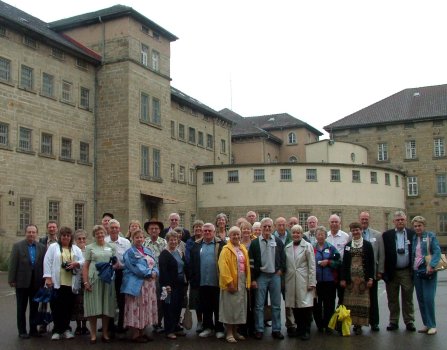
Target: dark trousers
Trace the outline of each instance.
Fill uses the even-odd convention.
[[[162,301],[163,305],[164,327],[165,333],[168,334],[173,333],[178,330],[179,326],[179,321],[182,308],[183,299],[184,295],[183,290],[183,286],[173,286],[170,295],[169,299],[169,303]]]
[[[306,333],[310,333],[311,322],[312,318],[312,307],[308,307],[304,308],[294,308],[292,309],[296,324],[296,331],[297,335],[302,335]]]
[[[118,315],[118,321],[117,326],[119,329],[123,328],[124,320],[125,297],[125,294],[120,292],[121,287],[123,278],[123,270],[119,270],[121,269],[115,271],[115,286],[116,298],[119,312]],[[110,323],[112,330],[114,326],[114,322]]]
[[[313,308],[313,315],[318,329],[327,328],[329,322],[335,310],[336,288],[335,282],[329,281],[327,282],[318,282],[316,288],[317,296],[316,301]]]
[[[200,303],[203,313],[203,329],[213,329],[217,332],[224,332],[223,324],[219,320],[219,307],[220,291],[219,287],[209,286],[200,286],[199,291]],[[213,314],[214,316],[214,323],[213,320]]]
[[[73,307],[75,299],[75,294],[72,293],[72,286],[61,286],[57,291],[56,296],[50,303],[54,325],[53,329],[53,333],[61,334],[70,329],[70,322],[72,314]]]
[[[370,325],[379,325],[379,315],[378,294],[378,281],[374,279],[373,284],[373,285],[370,290],[370,312],[369,319]]]
[[[39,289],[30,287],[28,288],[16,288],[17,317],[17,326],[19,334],[23,334],[27,333],[26,322],[26,311],[29,302],[30,307],[29,318],[29,325],[30,333],[37,333],[37,327],[38,303],[33,301],[33,299]]]

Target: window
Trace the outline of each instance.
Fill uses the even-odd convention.
[[[82,69],[87,70],[88,66],[86,61],[82,59],[78,58],[76,60],[76,65],[77,67]]]
[[[149,148],[146,146],[142,145],[141,148],[141,176],[145,177],[149,177]]]
[[[149,28],[143,25],[141,27],[141,31],[146,34],[149,35],[150,33],[150,32]]]
[[[418,194],[418,181],[416,176],[409,176],[407,179],[407,195],[410,196],[417,196]]]
[[[438,234],[446,235],[447,233],[447,213],[441,213],[439,214],[438,215],[438,220],[439,224],[438,229]]]
[[[356,170],[352,170],[352,182],[361,182],[360,173],[360,171]]]
[[[8,82],[11,81],[11,61],[4,58],[0,57],[0,80]]]
[[[387,161],[388,159],[388,147],[387,143],[381,143],[379,144],[378,145],[378,161]]]
[[[406,155],[406,159],[416,159],[416,141],[414,140],[409,140],[411,141],[406,141],[405,146]]]
[[[23,232],[26,226],[32,222],[32,199],[28,198],[20,198],[19,213],[19,228],[20,232]]]
[[[231,183],[239,182],[238,170],[232,170],[228,171],[228,182]]]
[[[194,168],[190,168],[189,171],[189,184],[194,185],[196,185],[195,170]]]
[[[176,138],[176,134],[175,121],[171,121],[170,123],[171,127],[171,138],[175,139]]]
[[[24,36],[23,41],[23,42],[25,45],[35,49],[37,48],[37,41],[35,39],[28,36]]]
[[[213,182],[213,172],[204,172],[203,175],[203,183],[206,184],[212,184]]]
[[[436,178],[437,194],[440,195],[447,195],[447,175],[445,174],[439,174],[435,176],[437,177]]]
[[[31,152],[32,150],[32,130],[27,128],[21,127],[20,126],[19,137],[19,149],[23,151],[26,151]]]
[[[224,153],[225,155],[226,151],[226,141],[225,139],[221,139],[221,153]]]
[[[370,175],[371,183],[373,184],[377,184],[378,182],[377,172],[372,171],[371,173],[370,171]]]
[[[75,230],[82,229],[84,229],[85,225],[85,205],[82,203],[75,203],[74,214],[74,226]]]
[[[385,173],[385,185],[386,185],[390,186],[391,184],[390,175],[389,173]]]
[[[152,31],[152,37],[157,40],[160,40],[160,36],[159,33],[158,33],[154,31]]]
[[[209,149],[213,149],[213,135],[207,134],[207,146],[205,146]]]
[[[340,169],[331,169],[330,172],[330,181],[335,182],[340,182],[341,180]]]
[[[306,181],[317,181],[317,169],[306,169]]]
[[[140,102],[140,119],[146,122],[150,121],[149,120],[149,97],[147,94],[143,93],[141,93]]]
[[[42,92],[41,90],[42,95],[50,97],[53,97],[54,95],[54,76],[51,75],[46,73],[43,73],[42,78]]]
[[[270,212],[259,212],[259,221],[260,221],[264,218],[270,217]]]
[[[156,98],[152,98],[152,123],[160,125],[161,123],[161,115],[160,104],[160,100]]]
[[[90,107],[90,103],[89,105],[90,100],[89,97],[90,93],[89,89],[85,88],[86,87],[81,87],[80,90],[80,104],[81,108],[89,109]]]
[[[290,181],[292,180],[292,176],[291,169],[280,169],[280,181]]]
[[[290,132],[288,135],[288,143],[291,144],[296,144],[297,142],[296,134],[294,132]]]
[[[48,206],[48,220],[52,220],[56,221],[59,226],[60,220],[60,202],[58,201],[54,201],[50,200]]]
[[[152,64],[152,68],[153,70],[158,72],[159,71],[159,67],[160,55],[158,51],[152,50],[152,58],[151,62]]]
[[[53,153],[52,140],[52,135],[47,133],[42,133],[41,138],[41,154],[46,155],[52,155]]]
[[[183,124],[179,124],[179,131],[178,129],[179,135],[179,139],[181,140],[185,140],[185,126]]]
[[[256,182],[264,182],[265,180],[265,170],[263,169],[254,169],[254,177],[253,181]]]
[[[88,164],[89,162],[89,143],[84,142],[80,142],[80,161],[83,163]]]
[[[198,145],[202,147],[204,146],[204,136],[203,132],[199,131],[198,134]]]
[[[185,183],[185,167],[183,166],[179,166],[179,168],[178,181],[182,183]]]
[[[143,66],[148,66],[148,57],[149,47],[147,45],[143,44],[141,44],[141,64],[145,65]]]
[[[21,67],[21,71],[20,84],[21,88],[28,90],[32,90],[34,81],[33,80],[33,69],[27,66],[23,65]]]
[[[398,187],[399,187],[399,176],[397,175],[395,175],[395,186]]]
[[[72,140],[67,138],[62,138],[61,143],[61,158],[64,159],[72,159]]]
[[[180,217],[179,221],[179,225],[182,226],[186,225],[185,224],[185,213],[183,213],[179,212],[179,217]]]
[[[0,123],[0,145],[3,146],[9,146],[9,125],[4,123]]]
[[[62,81],[62,101],[67,102],[71,102],[72,100],[72,93],[73,87],[72,83],[66,81]]]
[[[356,158],[356,157],[355,153],[351,153],[351,161],[354,162],[355,162]]]
[[[299,212],[298,215],[299,226],[300,225],[303,229],[305,233],[308,229],[307,220],[310,215],[310,212]]]
[[[298,158],[296,156],[293,156],[289,157],[289,162],[292,163],[296,163],[298,162]]]
[[[152,172],[153,177],[158,179],[161,178],[160,171],[160,150],[156,149],[153,149],[153,167]]]
[[[195,128],[189,127],[188,132],[188,142],[194,144],[196,143],[196,132]]]
[[[445,155],[444,139],[442,138],[435,138],[434,141],[434,157],[444,157]]]
[[[171,181],[175,182],[174,181],[176,180],[176,171],[175,167],[176,168],[175,164],[171,164],[170,169],[170,177]]]
[[[0,36],[5,37],[6,35],[6,27],[5,27],[2,25],[0,25]]]
[[[56,48],[52,48],[51,52],[52,56],[58,59],[59,59],[63,60],[64,58],[64,52],[61,50]]]

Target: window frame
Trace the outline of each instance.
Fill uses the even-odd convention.
[[[436,174],[435,177],[436,191],[436,195],[440,196],[444,196],[447,195],[447,174],[445,173],[441,174]]]
[[[317,169],[315,168],[307,168],[306,171],[306,181],[311,182],[317,182],[318,180],[318,176]]]
[[[378,153],[377,160],[380,161],[387,161],[389,160],[388,151],[388,143],[379,143],[378,146]]]
[[[330,169],[330,181],[333,182],[341,182],[341,174],[340,169]]]
[[[9,124],[2,122],[0,122],[0,146],[5,147],[9,147]]]
[[[213,171],[204,171],[203,174],[203,184],[213,184],[214,178],[214,176]]]
[[[149,46],[143,43],[141,43],[140,52],[140,62],[143,66],[148,67],[149,62],[148,61]]]
[[[29,197],[20,197],[19,202],[19,233],[23,235],[26,225],[31,224],[33,221],[33,199]],[[26,208],[25,206],[26,203]]]
[[[419,195],[418,186],[418,177],[416,176],[408,176],[407,179],[407,196],[410,197],[415,197]]]
[[[154,179],[161,179],[161,152],[159,149],[153,148],[152,151],[152,175]]]
[[[294,145],[297,144],[297,137],[295,132],[289,132],[288,137],[287,135],[288,140],[288,144],[290,145]]]
[[[11,60],[8,59],[4,57],[0,57],[0,81],[10,83],[12,82],[11,70],[12,70],[11,64]],[[1,63],[3,62],[4,64]]]
[[[79,103],[81,108],[88,110],[90,110],[90,89],[87,88],[82,86],[80,88],[80,99]]]
[[[90,147],[89,143],[82,141],[80,141],[80,147],[79,151],[80,158],[79,156],[79,161],[84,164],[89,164],[90,162]],[[83,149],[83,145],[85,147],[86,145],[86,149]]]
[[[33,140],[32,133],[32,129],[24,127],[19,127],[19,140],[18,149],[23,152],[33,152],[32,142]],[[26,132],[28,136],[29,137],[23,138],[24,134],[22,134],[22,132]],[[27,147],[22,147],[25,143],[29,146]]]
[[[228,170],[227,173],[227,183],[239,183],[239,172],[240,171],[232,169],[234,170]]]
[[[280,181],[283,182],[291,182],[292,180],[292,169],[290,168],[280,168]]]
[[[143,178],[149,178],[150,174],[150,170],[149,161],[150,161],[149,154],[149,147],[145,145],[141,145],[140,152],[140,176]]]
[[[22,64],[21,66],[20,77],[20,88],[29,91],[33,91],[34,89],[34,69],[31,67]]]
[[[439,138],[434,138],[433,147],[433,157],[438,158],[446,157],[445,156],[445,145],[444,138],[442,137],[437,137]]]
[[[352,182],[355,183],[360,183],[361,181],[361,174],[360,170],[352,170]]]
[[[49,133],[45,132],[42,132],[41,135],[41,141],[40,154],[43,155],[48,156],[52,156],[54,155],[53,150],[54,150],[53,145],[53,135]]]
[[[84,229],[86,225],[85,224],[85,203],[82,203],[78,202],[74,204],[74,229],[76,230],[80,229]],[[82,208],[82,212],[80,214],[79,212],[79,208]]]
[[[409,140],[405,141],[405,159],[408,160],[412,160],[417,159],[416,146],[416,140]]]
[[[61,139],[60,158],[60,159],[65,160],[73,160],[73,144],[72,139],[66,137],[62,137]]]
[[[265,169],[256,168],[254,169],[253,170],[253,182],[265,182]]]
[[[61,97],[61,102],[69,103],[69,104],[73,103],[73,83],[66,80],[62,80]]]

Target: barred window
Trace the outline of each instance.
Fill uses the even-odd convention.
[[[409,176],[407,179],[407,195],[410,196],[417,196],[418,194],[418,181],[417,176]]]
[[[228,182],[231,183],[239,182],[238,170],[232,170],[228,171]]]
[[[86,228],[85,227],[85,205],[82,203],[75,203],[74,214],[74,225],[75,230],[82,229]]]
[[[54,76],[51,75],[47,73],[43,73],[42,76],[42,94],[49,97],[53,97],[54,95]]]
[[[6,81],[7,82],[11,81],[11,61],[7,59],[0,57],[0,80]]]
[[[331,169],[330,172],[330,180],[333,182],[340,182],[341,180],[341,178],[340,169]]]
[[[23,89],[32,90],[33,88],[34,81],[33,76],[33,68],[28,67],[28,66],[23,65],[22,64],[21,69],[20,85]]]
[[[265,169],[254,169],[253,174],[254,176],[253,181],[256,182],[264,182],[265,180]]]
[[[149,97],[147,94],[143,93],[141,93],[140,104],[140,119],[147,122],[149,121]]]
[[[0,145],[4,146],[8,146],[9,144],[9,125],[4,123],[0,123]]]
[[[442,138],[435,138],[434,141],[434,157],[444,157],[445,155],[444,139]]]
[[[154,178],[159,178],[161,177],[160,170],[160,150],[156,149],[153,149],[153,160],[152,158],[153,164],[153,168],[152,170],[153,174],[152,174]]]
[[[42,133],[41,138],[41,153],[45,155],[52,155],[53,153],[52,141],[53,139],[51,134],[46,133]]]
[[[379,183],[378,182],[377,172],[373,171],[369,173],[371,174],[370,175],[371,183],[375,184]]]
[[[146,177],[150,176],[149,175],[149,148],[146,146],[142,145],[141,148],[141,176]]]
[[[48,204],[48,220],[53,220],[57,222],[57,223],[59,227],[60,220],[59,222],[60,216],[60,203],[61,202],[57,201],[50,200]]]
[[[20,198],[19,213],[19,228],[21,232],[23,232],[26,226],[32,223],[32,199],[28,198]]]
[[[157,124],[161,124],[161,115],[160,104],[160,100],[156,98],[152,98],[152,123]]]
[[[352,170],[352,182],[361,182],[360,173],[360,171],[356,170]]]
[[[81,87],[80,90],[80,105],[82,108],[89,109],[90,107],[90,90],[84,87]]]
[[[72,159],[72,140],[67,138],[62,138],[61,143],[61,158],[66,159]]]
[[[23,151],[32,151],[32,130],[27,128],[21,127],[20,126],[19,137],[19,149]]]
[[[204,172],[203,175],[203,183],[208,184],[212,184],[213,182],[213,172]]]
[[[306,169],[306,181],[317,181],[317,169]]]
[[[280,169],[280,181],[290,181],[292,180],[292,176],[291,169]]]
[[[89,163],[89,143],[84,142],[80,142],[80,161],[83,163]]]
[[[63,81],[62,84],[62,101],[69,102],[73,101],[72,100],[72,93],[73,87],[72,83],[71,83],[67,81]]]

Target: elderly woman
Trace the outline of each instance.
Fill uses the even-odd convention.
[[[98,275],[98,271],[96,267],[96,263],[101,262],[109,262],[111,257],[115,255],[115,248],[105,241],[106,234],[106,229],[101,225],[94,225],[93,232],[94,242],[86,246],[85,257],[85,262],[83,267],[82,276],[84,283],[85,290],[84,297],[84,316],[88,318],[90,326],[90,343],[96,343],[97,320],[98,316],[102,318],[102,342],[110,343],[109,332],[109,320],[114,317],[115,313],[116,303],[115,288],[113,282],[109,284],[101,280]]]
[[[72,320],[76,321],[76,326],[75,335],[89,335],[90,333],[88,329],[86,324],[87,320],[84,316],[84,308],[83,304],[84,292],[84,288],[83,281],[81,281],[81,288],[79,292],[75,297],[75,302],[73,308]],[[77,229],[74,234],[74,243],[82,252],[84,255],[87,241],[87,235],[86,231],[82,229]],[[79,274],[82,275],[82,273]]]
[[[238,324],[245,324],[247,319],[247,289],[250,288],[250,265],[247,250],[244,245],[240,244],[241,232],[237,226],[233,226],[229,231],[229,242],[223,247],[218,261],[220,294],[219,321],[225,324],[227,342],[235,343],[239,340],[243,340],[246,338],[238,333],[236,329]]]
[[[216,236],[220,238],[222,241],[226,241],[229,239],[226,227],[228,223],[228,219],[226,215],[227,214],[221,213],[216,216],[216,223],[215,221],[216,229]]]
[[[121,293],[125,293],[124,326],[133,329],[132,341],[138,343],[144,343],[152,339],[144,334],[145,327],[158,323],[156,285],[155,280],[158,275],[158,271],[155,257],[150,249],[143,247],[145,236],[143,230],[139,229],[132,233],[131,239],[133,243],[131,247],[125,253],[123,258],[125,267],[121,289]]]
[[[259,222],[255,222],[252,226],[253,234],[255,237],[259,237],[261,234],[261,223]]]
[[[75,245],[73,245],[73,232],[71,228],[67,227],[61,227],[58,234],[58,241],[50,245],[44,257],[44,275],[46,287],[52,287],[57,290],[56,296],[51,302],[51,307],[54,325],[53,331],[52,340],[58,340],[62,338],[71,339],[75,336],[71,333],[70,326],[70,321],[75,300],[75,295],[80,292],[81,287],[80,270],[84,262],[84,258],[81,250]]]
[[[352,241],[348,242],[344,248],[343,259],[341,271],[340,286],[345,289],[344,296],[344,304],[349,311],[354,327],[354,333],[359,336],[362,332],[362,326],[369,326],[369,310],[370,306],[369,289],[373,286],[374,270],[374,253],[371,243],[363,239],[362,234],[362,228],[359,222],[354,222],[349,225],[352,237]]]
[[[241,232],[241,242],[246,248],[248,252],[249,248],[252,240],[256,238],[252,231],[252,226],[249,222],[245,220],[240,223],[240,225],[236,225],[240,228]]]
[[[316,243],[314,247],[316,266],[316,278],[317,282],[316,289],[316,304],[314,305],[313,312],[314,319],[318,329],[321,332],[326,331],[329,335],[333,331],[328,328],[328,324],[335,309],[337,272],[341,263],[339,251],[332,245],[326,241],[327,231],[323,225],[316,228],[315,233]]]
[[[179,336],[184,336],[186,335],[179,326],[179,321],[183,303],[184,294],[185,276],[184,267],[185,263],[184,256],[177,248],[179,241],[178,234],[174,231],[166,233],[167,248],[161,252],[159,257],[160,275],[159,281],[162,289],[165,288],[167,295],[163,303],[164,325],[165,332],[167,339],[175,339]]]
[[[431,232],[425,230],[426,220],[421,216],[416,216],[411,220],[416,234],[413,238],[413,256],[414,282],[417,298],[424,327],[418,333],[425,333],[429,335],[433,335],[437,333],[435,311],[435,302],[437,279],[437,273],[434,269],[440,260],[441,252],[438,240],[437,239],[435,233]],[[427,259],[427,255],[431,255],[431,260]]]
[[[139,220],[131,220],[129,223],[128,231],[124,237],[130,241],[131,241],[131,237],[134,232],[138,230],[142,230],[142,228],[141,224]]]
[[[303,228],[299,225],[294,225],[291,229],[292,241],[287,244],[285,248],[286,260],[285,287],[285,306],[292,308],[296,324],[297,324],[295,336],[299,337],[303,340],[310,340],[310,328],[312,317],[312,311],[316,281],[315,257],[312,245],[303,239]]]

